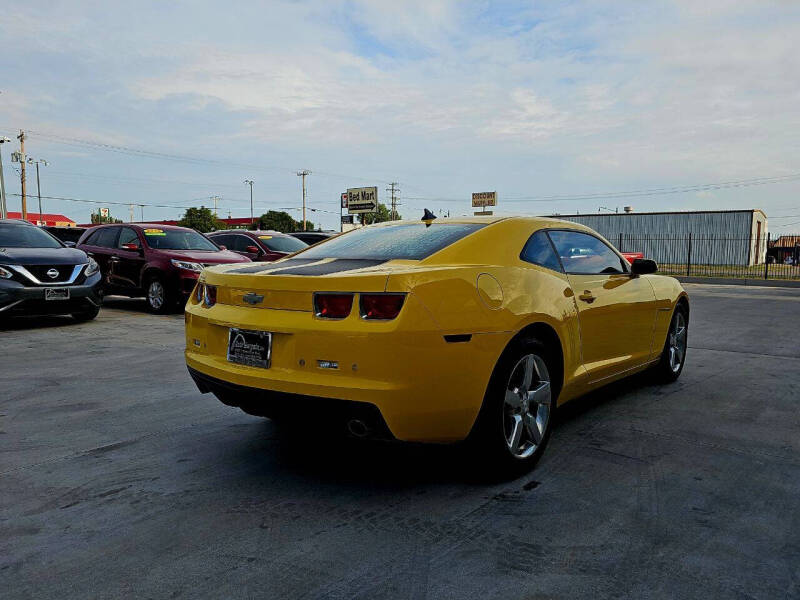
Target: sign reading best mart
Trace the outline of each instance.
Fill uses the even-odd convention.
[[[484,192],[472,193],[472,206],[477,207],[496,206],[497,198],[496,190],[491,192]]]
[[[377,211],[378,203],[377,187],[364,187],[362,188],[349,188],[347,191],[347,208],[349,214],[373,213]]]

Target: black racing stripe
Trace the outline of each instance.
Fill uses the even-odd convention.
[[[339,259],[325,263],[307,266],[300,266],[296,268],[281,269],[275,272],[276,275],[301,275],[305,276],[324,275],[353,270],[376,266],[388,262],[384,260],[349,259]]]
[[[310,259],[294,258],[279,262],[260,262],[252,264],[239,268],[226,271],[226,273],[257,273],[285,267],[292,267],[299,266],[314,262],[318,262],[321,259]]]

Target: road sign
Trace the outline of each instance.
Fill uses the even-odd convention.
[[[348,199],[347,202],[348,214],[354,214],[371,213],[377,211],[378,200],[377,187],[364,187],[362,188],[349,188],[347,192]]]
[[[477,207],[496,206],[497,198],[496,190],[491,192],[486,192],[472,193],[472,206]]]
[[[100,215],[105,218],[109,217],[109,208],[100,208]]]
[[[354,220],[354,215],[350,214],[348,215],[342,215],[341,218],[341,223],[344,224],[353,224]]]
[[[341,208],[345,210],[348,206],[348,194],[349,193],[345,192],[341,194]]]

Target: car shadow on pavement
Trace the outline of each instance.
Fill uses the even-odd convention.
[[[69,315],[45,315],[41,316],[16,316],[3,319],[0,319],[0,332],[5,331],[31,330],[77,325],[80,323]]]
[[[123,296],[105,296],[103,299],[103,308],[109,308],[127,310],[133,312],[149,313],[147,303],[144,298],[131,298]]]
[[[233,451],[237,460],[243,461],[246,471],[271,480],[277,475],[292,480],[299,477],[308,482],[360,487],[367,484],[374,489],[398,490],[433,484],[461,484],[483,486],[490,484],[506,484],[513,481],[493,473],[465,443],[442,445],[374,441],[354,438],[343,432],[333,432],[320,428],[304,427],[265,420],[261,426],[247,427],[251,434],[241,437],[242,445]],[[631,393],[648,388],[652,385],[647,376],[634,376],[572,401],[560,408],[555,423],[555,436],[559,429],[594,412],[602,411]],[[520,480],[531,479],[529,474],[521,476]],[[542,460],[547,459],[548,448]]]

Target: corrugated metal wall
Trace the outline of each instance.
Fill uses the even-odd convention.
[[[698,264],[728,264],[743,265],[754,264],[759,260],[758,251],[760,244],[756,243],[754,252],[752,236],[753,211],[665,213],[628,213],[555,216],[560,219],[576,222],[589,226],[605,237],[616,246],[620,246],[620,235],[622,240],[620,251],[639,251],[660,263],[685,263],[689,254],[689,233],[692,237],[691,262]],[[761,235],[766,236],[766,227]]]

